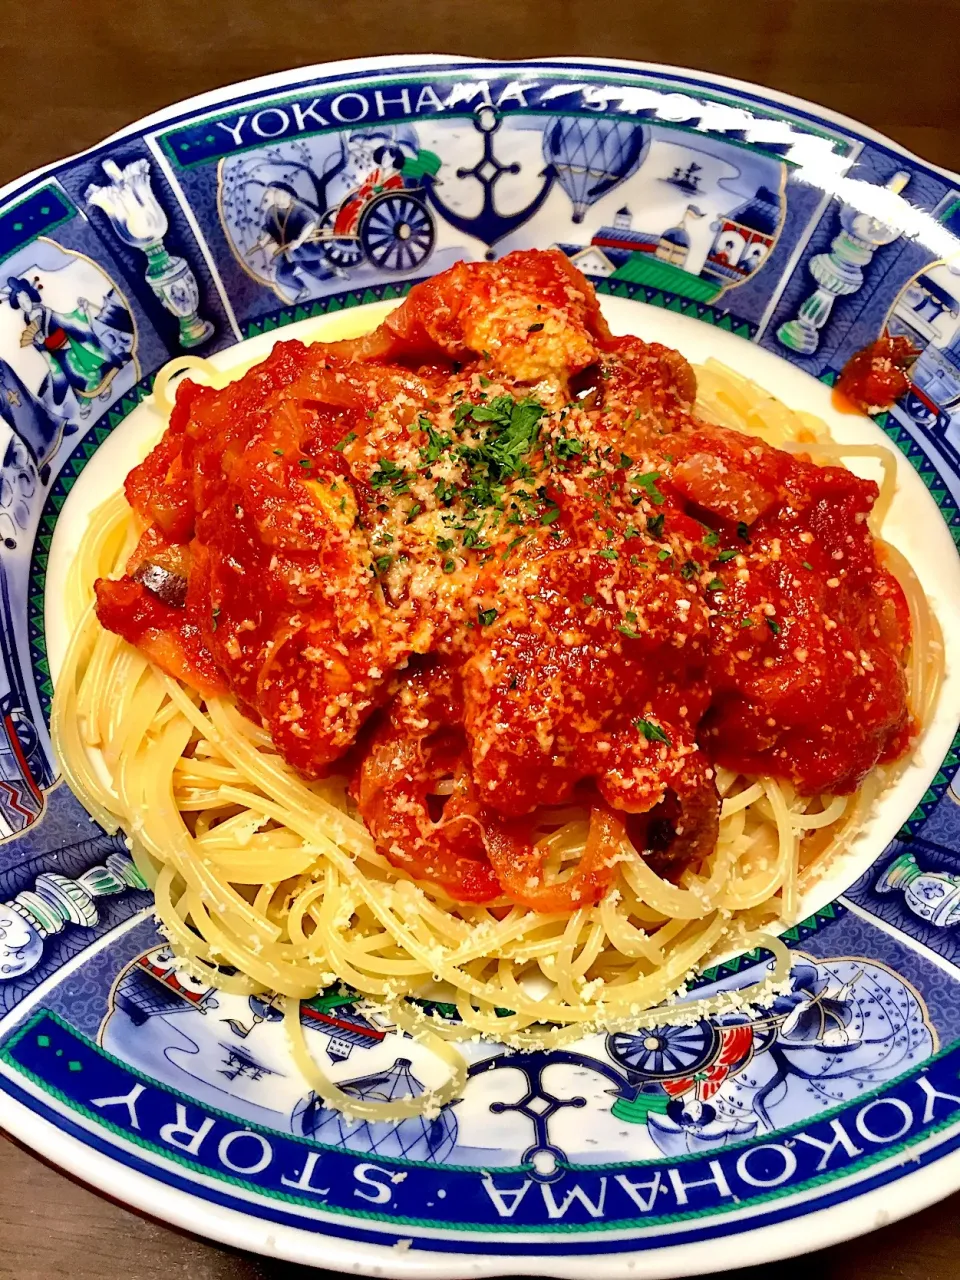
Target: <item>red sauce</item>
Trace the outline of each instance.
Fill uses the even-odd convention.
[[[900,399],[911,385],[906,372],[918,353],[907,338],[885,336],[855,354],[846,364],[834,389],[833,404],[843,412],[858,412],[872,415],[888,409]]]
[[[386,857],[465,901],[507,898],[541,910],[568,910],[598,900],[613,879],[621,824],[662,870],[702,858],[715,844],[720,809],[712,765],[788,778],[802,793],[853,790],[874,764],[906,751],[911,736],[903,662],[911,632],[903,592],[881,563],[866,523],[877,488],[836,467],[820,467],[694,417],[695,376],[678,352],[609,333],[588,283],[558,253],[517,253],[496,264],[462,264],[418,287],[374,335],[338,345],[279,343],[267,361],[221,392],[183,385],[165,440],[127,480],[127,497],[151,526],[121,582],[98,582],[98,616],[165,668],[204,692],[225,688],[270,732],[282,756],[309,778],[349,767],[359,809]],[[554,804],[585,803],[592,815],[586,854],[563,884],[547,883],[536,838]]]

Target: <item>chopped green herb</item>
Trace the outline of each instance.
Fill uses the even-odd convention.
[[[310,459],[299,459],[299,465],[304,468],[309,468],[313,465]]]
[[[625,614],[626,621],[635,623],[637,620],[637,615],[635,611],[627,611]]]
[[[715,576],[711,581],[706,584],[706,590],[711,591],[722,591],[725,589],[725,585],[722,580]]]
[[[701,566],[695,561],[691,559],[684,562],[681,568],[681,576],[684,580],[689,581],[701,572]]]
[[[624,538],[626,539],[639,538],[641,535],[639,530],[632,525],[628,525],[624,532]]]
[[[748,528],[745,522],[739,522],[737,525],[737,537],[749,544],[751,540],[749,534]]]
[[[625,453],[621,451],[619,463],[620,467],[624,469],[628,469],[634,465],[634,460]]]
[[[211,630],[215,631],[218,625],[218,621],[221,611],[219,606],[212,609],[211,622]]]
[[[422,506],[418,503],[414,503],[411,507],[404,523],[409,524],[419,515],[422,510]]]
[[[671,746],[671,740],[659,725],[644,718],[640,718],[633,722],[634,726],[643,736],[648,741],[664,743]]]
[[[743,616],[740,621],[740,628],[743,629],[755,627],[755,620],[749,616]]]
[[[420,449],[420,456],[426,465],[430,465],[438,460],[442,452],[448,448],[452,443],[451,437],[439,434],[425,415],[420,415],[418,422],[418,427],[427,434],[428,444]]]
[[[558,459],[565,461],[583,453],[583,444],[579,441],[573,438],[565,437],[556,441],[554,445],[554,451]]]
[[[537,445],[544,408],[539,402],[529,398],[517,400],[507,394],[493,398],[488,404],[465,404],[458,406],[455,416],[464,424],[469,417],[475,425],[489,424],[477,446],[461,444],[458,449],[459,456],[470,465],[470,485],[465,493],[466,499],[476,506],[492,506],[496,496],[494,487],[510,477],[530,475],[523,459]]]
[[[491,380],[481,373],[479,376],[479,383],[482,388],[488,388],[491,384]]]
[[[619,624],[617,630],[629,638],[636,639],[640,638],[639,633],[625,624]]]
[[[594,601],[594,597],[589,594],[584,594],[582,598],[583,599],[583,603],[589,607],[593,605]]]
[[[274,455],[283,457],[283,450],[276,447],[273,451]]]
[[[456,567],[455,561],[451,559],[447,559],[443,564],[442,568],[444,573],[453,573]]]
[[[662,548],[658,553],[658,560],[661,562],[671,558],[672,553],[668,550]]]
[[[478,608],[478,621],[480,626],[484,627],[492,624],[498,616],[498,611],[494,608],[486,610],[482,610]]]
[[[603,558],[613,561],[617,560],[619,558],[619,554],[615,549],[609,548],[599,550],[598,555]]]
[[[736,549],[730,548],[721,552],[717,558],[719,563],[725,563],[736,558],[739,553]]]
[[[370,476],[370,484],[375,489],[381,489],[391,485],[395,493],[407,492],[409,485],[409,481],[404,470],[391,459],[382,456],[378,462],[378,466]]]
[[[342,452],[346,447],[349,444],[356,440],[357,436],[356,432],[351,431],[343,437],[333,446],[335,451]]]
[[[801,566],[809,571],[813,571],[813,566],[807,561],[803,561]]]
[[[658,505],[664,503],[664,495],[656,488],[656,482],[662,474],[658,471],[652,471],[632,478],[631,484],[640,487],[651,501]]]
[[[388,570],[392,562],[392,556],[388,555],[383,555],[375,559],[375,566],[378,574],[383,574]]]
[[[661,513],[653,517],[648,518],[646,524],[647,532],[654,538],[659,539],[663,534],[665,514]]]
[[[767,625],[772,633],[775,635],[779,635],[782,629],[779,623],[773,619],[768,617],[766,620]]]
[[[559,519],[561,513],[559,507],[554,506],[542,514],[540,521],[541,525],[548,525],[553,523]]]
[[[713,547],[717,545],[719,541],[719,534],[713,530],[708,530],[703,539],[705,545],[709,547]]]
[[[437,548],[443,552],[445,552],[452,550],[455,544],[453,539],[443,537],[437,539]]]
[[[504,560],[508,559],[514,549],[525,540],[526,535],[521,534],[512,539],[503,553],[501,558]]]
[[[634,567],[638,567],[641,563],[639,555],[635,554],[630,554],[629,561],[630,565]]]

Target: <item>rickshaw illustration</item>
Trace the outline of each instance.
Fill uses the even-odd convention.
[[[397,272],[414,270],[430,256],[436,240],[436,224],[427,206],[424,190],[415,180],[407,181],[400,170],[385,175],[378,173],[369,178],[338,205],[323,214],[317,232],[318,240],[328,261],[335,267],[350,269],[365,260],[380,270]]]
[[[416,271],[432,254],[437,238],[436,220],[428,205],[425,182],[439,166],[439,158],[419,148],[413,129],[402,127],[341,135],[334,149],[319,157],[307,143],[281,144],[220,168],[220,205],[224,225],[246,270],[269,285],[286,301],[298,301],[315,293],[317,283],[346,275],[364,264],[381,273],[407,274]]]

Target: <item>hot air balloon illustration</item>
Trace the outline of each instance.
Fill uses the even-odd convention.
[[[543,155],[573,203],[573,222],[582,223],[586,211],[596,200],[636,172],[646,155],[650,142],[650,131],[645,126],[627,121],[574,117],[551,117],[546,123],[543,135]]]
[[[350,1150],[425,1162],[442,1163],[448,1156],[457,1142],[458,1126],[451,1107],[442,1107],[437,1114],[415,1115],[397,1121],[373,1121],[352,1119],[325,1105],[312,1092],[293,1109],[292,1131],[322,1143]],[[408,1058],[397,1058],[391,1067],[340,1084],[343,1092],[355,1098],[380,1102],[420,1096],[425,1088],[411,1071],[412,1063]]]

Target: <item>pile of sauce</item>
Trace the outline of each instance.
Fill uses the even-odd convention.
[[[868,526],[876,485],[696,418],[694,371],[676,351],[609,332],[591,286],[560,253],[531,251],[490,263],[461,264],[417,287],[379,329],[361,339],[329,344],[278,343],[267,360],[221,391],[183,383],[163,441],[128,478],[125,493],[146,527],[123,579],[97,582],[99,620],[205,696],[228,692],[307,779],[348,770],[359,809],[386,857],[460,901],[513,901],[541,911],[571,910],[599,899],[614,880],[622,830],[666,874],[705,856],[715,845],[720,814],[713,766],[788,779],[803,794],[851,792],[875,764],[904,752],[912,731],[903,665],[911,631],[903,592],[883,563]],[[591,811],[586,851],[566,879],[549,881],[534,837],[545,809],[574,799]]]

